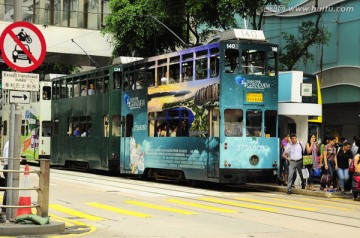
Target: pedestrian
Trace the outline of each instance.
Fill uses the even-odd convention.
[[[307,180],[307,187],[305,187],[309,190],[314,190],[313,183],[313,173],[314,169],[317,169],[318,165],[318,158],[319,148],[316,141],[316,137],[314,134],[310,134],[308,138],[308,140],[305,147],[305,154],[313,156],[312,157],[313,164],[304,165],[306,169],[307,169],[309,173],[309,177]]]
[[[3,170],[7,170],[8,168],[8,164],[9,146],[9,142],[8,140],[5,144],[3,151],[4,163]],[[1,210],[0,221],[0,223],[5,223],[7,219],[6,218],[6,208],[3,207]],[[3,196],[3,205],[6,205],[7,193],[6,189]],[[5,178],[7,181],[8,175],[7,177],[7,172],[3,172]]]
[[[360,191],[360,154],[358,150],[358,153],[355,155],[354,160],[355,171],[352,177],[352,188],[353,200],[357,200],[358,199],[358,195]],[[356,138],[355,143],[357,147],[360,147],[360,137]]]
[[[303,178],[302,170],[303,166],[303,159],[302,159],[305,146],[304,146],[303,142],[297,140],[297,138],[296,134],[291,134],[290,137],[290,141],[291,141],[287,147],[286,147],[284,152],[282,156],[288,161],[289,161],[289,174],[287,188],[287,194],[292,194],[292,183],[293,177],[297,170],[301,180],[301,188],[304,189],[305,187],[305,182]]]
[[[353,156],[355,156],[358,152],[359,148],[360,147],[356,146],[356,141],[358,138],[359,137],[355,136],[353,138],[353,143],[351,149]]]
[[[280,148],[280,170],[278,179],[279,183],[279,185],[282,185],[287,186],[288,177],[289,169],[288,161],[284,158],[282,156],[283,153],[290,141],[290,134],[288,133],[286,133],[281,141]]]
[[[329,135],[328,139],[329,143],[328,144],[324,146],[323,158],[324,162],[324,172],[322,173],[327,173],[328,175],[328,181],[326,185],[327,185],[329,189],[336,188],[336,184],[335,173],[338,167],[337,164],[337,153],[335,145],[336,145],[336,141],[335,137]],[[326,186],[322,186],[325,192],[326,190],[327,192],[327,188]]]
[[[338,181],[338,185],[341,193],[345,193],[345,185],[349,178],[349,165],[351,161],[353,158],[351,150],[351,146],[349,142],[344,142],[342,147],[338,152],[336,157],[337,161],[338,169],[337,168]]]

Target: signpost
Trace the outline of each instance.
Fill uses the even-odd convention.
[[[28,104],[30,103],[30,92],[20,91],[10,91],[10,95],[9,102],[11,103]]]
[[[23,1],[14,1],[14,20],[16,21],[5,28],[0,37],[0,43],[1,57],[8,66],[17,72],[3,72],[3,89],[7,89],[33,91],[39,91],[39,77],[32,74],[19,74],[18,72],[31,72],[40,66],[45,58],[46,54],[46,45],[45,40],[40,30],[33,24],[26,22],[22,22],[22,5]],[[21,117],[18,103],[30,103],[30,92],[22,92],[10,91],[10,98],[11,105],[10,120],[9,147],[9,158],[20,157],[20,137]],[[6,197],[6,204],[17,205],[18,190],[8,190]],[[8,175],[7,184],[8,187],[19,187],[19,174],[10,172]],[[20,164],[10,159],[8,167],[9,170],[20,170]],[[6,214],[9,220],[14,219],[16,209],[8,208]]]
[[[46,45],[44,37],[39,29],[34,25],[30,23],[26,22],[14,22],[5,28],[0,37],[0,48],[2,51],[2,57],[5,63],[11,68],[17,71],[22,72],[29,72],[34,70],[40,66],[45,58],[46,54]]]
[[[32,91],[39,91],[39,74],[27,73],[20,73],[16,72],[2,71],[2,84],[3,89],[17,90]]]

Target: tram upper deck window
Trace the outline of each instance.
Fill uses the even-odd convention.
[[[214,49],[210,49],[210,77],[213,78],[218,76],[219,74],[219,49],[217,48],[212,48]]]
[[[148,62],[146,63],[147,79],[147,85],[150,87],[155,85],[155,62]]]
[[[121,88],[122,78],[122,72],[113,72],[113,83],[114,83],[113,87],[115,90],[119,90]]]
[[[196,52],[196,56],[197,58],[195,64],[196,80],[205,79],[207,78],[208,72],[208,50],[204,50],[202,51]]]
[[[190,62],[186,62],[182,63],[182,82],[186,82],[194,80],[193,79],[193,61],[188,61]]]
[[[261,124],[262,126],[262,112],[261,110],[253,109],[251,110],[247,110],[246,113],[246,124],[247,136],[250,137],[261,137],[262,135]]]
[[[225,60],[224,65],[225,73],[232,73],[236,72],[237,69],[238,71],[239,65],[239,51],[236,49],[226,49],[225,52]]]
[[[61,80],[60,97],[61,98],[66,98],[67,96],[67,83],[66,79],[62,79],[64,80]]]
[[[266,53],[265,51],[251,50],[245,50],[243,51],[242,52],[242,58],[241,56],[242,62],[242,72],[243,74],[247,74],[264,75],[265,71]]]
[[[267,70],[266,75],[270,76],[274,76],[278,75],[278,63],[276,59],[277,59],[277,52],[267,52]]]
[[[45,100],[50,100],[51,98],[51,87],[49,86],[43,86],[42,90],[43,92],[42,99]]]
[[[243,135],[243,110],[239,109],[226,109],[224,112],[225,132],[225,136],[232,137],[242,137]]]

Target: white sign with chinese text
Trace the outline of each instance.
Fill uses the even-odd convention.
[[[2,74],[2,89],[6,89],[24,91],[38,91],[39,89],[39,74],[27,73],[11,72],[7,71],[3,71]]]

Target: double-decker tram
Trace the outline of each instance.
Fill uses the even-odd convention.
[[[53,81],[52,115],[53,125],[51,157],[52,164],[71,166],[98,170],[117,171],[123,174],[136,174],[159,179],[207,181],[221,183],[241,183],[272,179],[277,169],[279,155],[277,115],[278,95],[278,46],[267,42],[262,31],[236,29],[224,33],[218,42],[177,51],[136,61],[126,64],[110,66],[57,79]],[[90,94],[89,87],[93,88]]]
[[[21,146],[19,154],[29,162],[37,163],[37,159],[49,159],[50,155],[51,122],[51,77],[56,77],[53,75],[47,75],[45,80],[39,82],[39,91],[31,91],[29,101],[29,103],[23,104],[19,104],[19,109],[21,116],[21,127],[20,142]],[[1,150],[9,138],[10,117],[10,97],[9,90],[3,90],[2,124]]]

